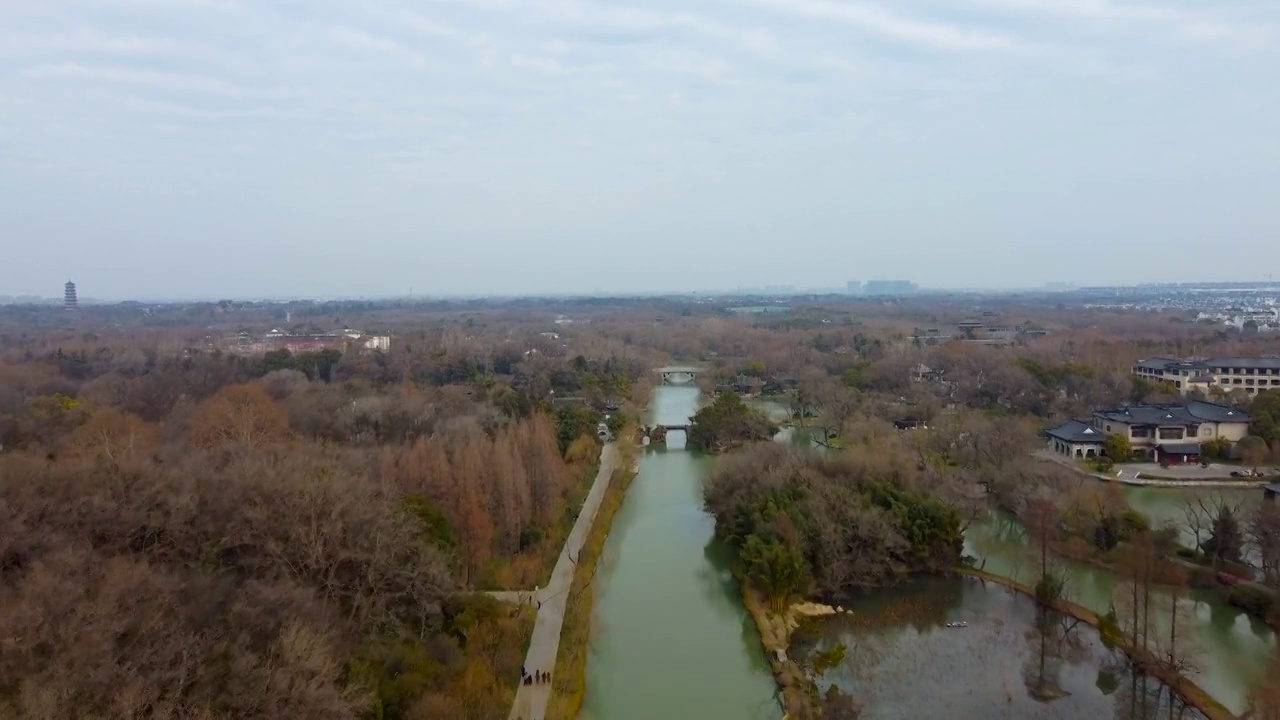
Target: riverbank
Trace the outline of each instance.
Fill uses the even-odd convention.
[[[1237,716],[1195,683],[1168,667],[1152,654],[1132,645],[1127,638],[1121,637],[1116,640],[1115,644],[1137,668],[1156,678],[1172,689],[1189,704],[1211,720],[1238,720]],[[1054,611],[1071,617],[1093,627],[1101,632],[1100,617],[1094,612],[1079,604],[1064,600],[1055,600],[1049,605]],[[958,573],[993,582],[1034,599],[1036,595],[1033,588],[1006,577],[973,568],[960,568]]]
[[[1249,573],[1243,570],[1233,570],[1228,566],[1217,568],[1210,564],[1194,562],[1179,554],[1188,549],[1183,546],[1177,548],[1178,552],[1156,557],[1152,579],[1154,587],[1163,592],[1168,592],[1177,586],[1198,590],[1210,594],[1219,601],[1239,609],[1249,616],[1265,624],[1273,631],[1280,632],[1280,595],[1277,591],[1249,578]],[[1077,534],[1064,537],[1053,537],[1048,540],[1048,550],[1054,557],[1093,567],[1111,574],[1122,580],[1131,580],[1133,576],[1132,566],[1125,561],[1125,542],[1109,551],[1098,550],[1085,536]],[[1234,582],[1224,582],[1219,575],[1219,570],[1242,577]],[[1006,509],[999,511],[1007,514],[1024,529],[1024,521]],[[983,570],[985,561],[976,568]]]
[[[1104,475],[1088,473],[1092,476],[1104,481],[1139,487],[1192,488],[1256,489],[1260,489],[1270,482],[1267,480],[1208,479],[1198,480],[1182,480],[1159,478],[1108,477]]]
[[[1123,464],[1116,466],[1113,472],[1109,473],[1095,471],[1081,465],[1079,461],[1064,457],[1046,450],[1039,450],[1032,453],[1034,457],[1042,461],[1059,465],[1070,469],[1081,475],[1106,482],[1139,487],[1243,489],[1259,489],[1275,478],[1236,478],[1228,475],[1205,477],[1174,477],[1136,468],[1132,466]],[[1232,469],[1238,466],[1227,466]],[[1230,469],[1223,472],[1229,473]]]
[[[574,578],[576,565],[618,466],[618,447],[613,444],[606,444],[601,451],[599,471],[566,541],[547,586],[534,592],[533,600],[537,605],[538,611],[523,668],[529,672],[546,672],[554,668],[557,662],[568,597]],[[545,717],[546,708],[551,695],[551,686],[547,683],[537,683],[526,685],[522,683],[518,687],[509,715],[512,720],[522,720]]]
[[[583,704],[586,685],[586,669],[594,605],[594,581],[599,561],[615,515],[625,499],[627,491],[637,474],[635,464],[636,446],[628,443],[621,447],[614,475],[602,499],[594,522],[577,558],[573,580],[568,592],[566,611],[561,633],[560,646],[553,673],[553,682],[544,720],[575,720]]]
[[[715,537],[714,520],[705,509],[704,486],[711,466],[722,461],[687,447],[683,432],[669,433],[666,446],[647,446],[640,453],[639,471],[610,525],[594,578],[585,692],[579,718],[601,720],[650,720],[655,717],[709,720],[777,720],[783,712],[753,621],[742,602],[740,587],[731,574],[733,552]],[[701,399],[697,387],[666,385],[655,388],[645,419],[651,424],[683,424],[696,412]]]
[[[766,658],[783,699],[784,720],[802,720],[820,717],[816,712],[816,699],[810,690],[810,684],[798,664],[791,660],[787,653],[793,628],[789,618],[776,616],[771,613],[768,604],[760,593],[751,588],[743,578],[735,573],[741,591],[742,601],[754,623]]]

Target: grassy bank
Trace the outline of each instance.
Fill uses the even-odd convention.
[[[792,628],[787,618],[773,613],[764,597],[757,591],[749,587],[739,576],[738,581],[744,605],[753,619],[758,630],[764,654],[783,697],[784,717],[794,720],[820,717],[812,686],[799,666],[786,655],[790,642]]]
[[[1234,714],[1195,683],[1168,667],[1152,654],[1132,645],[1128,637],[1119,639],[1116,644],[1136,667],[1166,684],[1188,703],[1211,720],[1238,720]],[[1100,618],[1096,613],[1079,604],[1064,600],[1056,600],[1050,606],[1054,611],[1070,616],[1098,629]],[[1035,589],[1005,577],[975,569],[963,568],[960,573],[994,582],[1035,599]]]
[[[586,678],[586,668],[593,614],[594,582],[597,566],[616,513],[623,503],[628,489],[636,474],[632,469],[636,454],[635,444],[620,442],[618,463],[582,549],[568,598],[554,674],[554,680],[545,720],[572,720],[577,717],[584,699]],[[627,433],[619,433],[619,437],[632,437],[635,431],[629,428]]]

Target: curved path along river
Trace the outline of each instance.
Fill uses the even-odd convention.
[[[702,508],[702,484],[712,459],[684,449],[684,433],[670,433],[666,448],[646,447],[637,476],[614,520],[596,578],[595,614],[582,720],[777,720],[781,715],[773,678],[764,660],[757,630],[741,605],[739,589],[728,570],[726,549],[713,540],[713,521]],[[665,386],[655,389],[650,412],[650,423],[683,424],[697,410],[698,390],[688,386]]]

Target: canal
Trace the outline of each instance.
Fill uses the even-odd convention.
[[[643,451],[639,472],[613,522],[596,577],[595,615],[587,671],[587,688],[581,717],[590,720],[649,720],[653,718],[723,720],[777,720],[782,714],[773,679],[762,654],[758,633],[741,604],[738,586],[729,571],[727,549],[713,539],[713,519],[703,511],[702,487],[713,459],[685,449],[683,432],[670,433],[665,448],[651,446]],[[682,424],[698,409],[698,390],[691,386],[661,386],[655,389],[648,422]]]
[[[666,447],[644,449],[638,475],[613,523],[596,579],[595,613],[582,718],[589,720],[640,720],[654,717],[741,720],[776,720],[782,714],[754,625],[742,607],[725,548],[713,539],[713,519],[702,510],[702,488],[713,459],[685,449],[683,433],[671,433]],[[1095,719],[1145,717],[1161,704],[1159,684],[1147,680],[1144,688],[1100,649],[1094,632],[1078,628],[1079,649],[1058,663],[1058,677],[1068,696],[1043,706],[1031,698],[1021,679],[1030,652],[1033,603],[1000,587],[961,578],[927,578],[898,588],[876,591],[849,603],[857,615],[821,623],[809,643],[845,642],[854,650],[848,662],[829,675],[865,703],[866,718],[909,718],[919,702],[942,713],[963,706],[996,717],[1078,717]],[[1266,626],[1206,593],[1193,590],[1182,602],[1184,642],[1195,647],[1195,682],[1238,714],[1274,647],[1276,638]],[[992,572],[1033,584],[1037,568],[1021,525],[1008,515],[995,514],[969,527],[965,550]],[[1069,574],[1069,599],[1104,614],[1123,581],[1113,573],[1080,562],[1058,561]],[[1202,489],[1125,488],[1128,501],[1158,524],[1181,519],[1186,500],[1211,499],[1214,491]],[[698,407],[698,390],[689,386],[662,386],[654,391],[648,422],[682,424]],[[1226,491],[1228,502],[1256,502],[1250,491]],[[946,620],[964,620],[971,625],[956,631],[945,627]],[[1135,698],[1142,699],[1143,713],[1134,713]],[[797,440],[787,429],[778,438]]]

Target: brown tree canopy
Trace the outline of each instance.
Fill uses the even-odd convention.
[[[190,431],[190,442],[201,447],[232,447],[249,451],[265,443],[281,439],[287,435],[289,428],[288,417],[283,408],[257,383],[225,386],[198,407]]]
[[[427,542],[419,521],[404,510],[398,491],[369,472],[369,458],[330,447],[284,445],[223,463],[195,453],[182,462],[162,464],[119,450],[120,439],[89,422],[82,429],[88,459],[53,463],[23,455],[0,456],[0,630],[0,686],[11,690],[19,718],[76,718],[92,708],[113,717],[354,718],[367,703],[367,692],[343,679],[343,667],[363,638],[393,632],[426,639],[441,628],[441,600],[452,585],[443,553]],[[125,420],[123,433],[146,434],[137,421]]]

